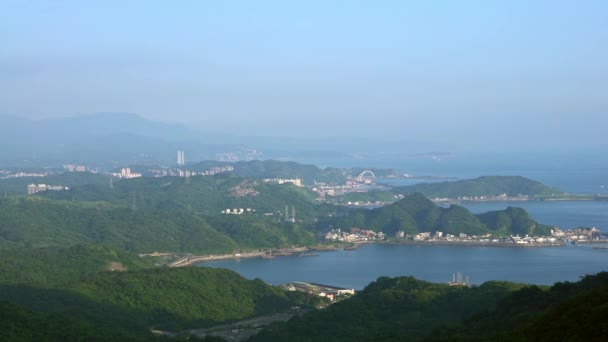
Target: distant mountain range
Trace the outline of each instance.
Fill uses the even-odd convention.
[[[0,116],[0,166],[55,166],[60,164],[77,162],[97,165],[171,163],[176,161],[175,154],[177,150],[185,150],[187,162],[214,159],[220,154],[237,152],[250,149],[263,150],[264,158],[297,160],[309,163],[322,164],[349,163],[365,160],[374,161],[385,159],[418,158],[416,149],[424,149],[437,147],[430,143],[410,141],[386,141],[355,137],[319,137],[311,133],[310,137],[295,137],[285,133],[284,129],[277,127],[277,136],[258,136],[254,130],[243,136],[215,132],[212,128],[154,121],[131,113],[98,113],[90,115],[34,120],[10,116]]]
[[[133,163],[174,162],[176,150],[185,150],[189,159],[197,160],[214,158],[216,154],[236,149],[236,145],[222,144],[217,142],[221,135],[204,133],[179,124],[162,123],[145,119],[135,114],[123,113],[100,113],[86,116],[46,119],[37,121],[7,116],[0,116],[0,163],[12,165],[42,165],[63,162],[104,163]]]

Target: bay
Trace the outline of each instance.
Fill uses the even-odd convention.
[[[467,247],[457,246],[424,246],[377,244],[369,244],[355,250],[345,250],[318,252],[319,256],[313,257],[285,256],[272,259],[264,259],[258,258],[209,262],[199,265],[204,266],[230,269],[249,279],[259,278],[270,284],[276,285],[293,281],[313,282],[351,288],[360,289],[381,276],[413,276],[419,279],[442,283],[450,281],[454,272],[461,272],[470,278],[471,283],[478,284],[491,280],[496,280],[549,285],[559,281],[576,281],[581,276],[608,270],[608,249],[592,249],[590,245],[536,248]]]

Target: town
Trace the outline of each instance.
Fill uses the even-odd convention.
[[[440,231],[434,233],[428,232],[423,232],[416,234],[407,234],[403,231],[397,231],[394,237],[388,238],[384,233],[360,228],[351,228],[347,230],[337,229],[330,229],[324,236],[324,240],[328,242],[341,242],[356,243],[377,242],[381,241],[388,242],[394,242],[418,244],[438,244],[469,245],[527,247],[558,246],[563,246],[570,242],[574,244],[593,243],[601,243],[608,242],[608,240],[602,238],[600,231],[596,227],[588,228],[562,229],[555,227],[551,230],[551,236],[538,236],[534,237],[526,235],[522,237],[518,235],[510,236],[492,236],[492,234],[476,235],[469,235],[462,233],[457,235],[453,234],[445,234]]]

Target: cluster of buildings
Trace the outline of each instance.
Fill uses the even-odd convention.
[[[523,236],[516,235],[510,236],[497,237],[490,234],[480,235],[468,235],[463,233],[457,234],[445,234],[439,231],[434,233],[428,232],[423,232],[410,236],[402,231],[398,231],[395,237],[398,239],[410,239],[414,241],[425,242],[453,242],[495,244],[513,244],[526,246],[563,245],[568,241],[575,243],[582,243],[602,240],[601,232],[594,227],[592,228],[580,228],[564,230],[557,228],[553,228],[549,236],[531,236],[527,235]]]
[[[570,229],[564,230],[556,227],[551,230],[552,236],[576,242],[599,240],[601,239],[601,232],[594,227],[590,228],[582,228]]]
[[[69,172],[85,172],[87,171],[87,167],[83,165],[70,164],[66,164],[62,166],[64,167],[63,168]]]
[[[274,184],[292,184],[296,186],[300,187],[304,186],[300,178],[290,179],[276,178],[272,178],[270,179],[264,179],[264,182]]]
[[[122,168],[119,172],[111,173],[112,176],[121,179],[126,179],[137,178],[142,177],[142,174],[140,173],[131,172],[131,168]]]
[[[241,215],[247,213],[252,213],[256,211],[255,209],[249,208],[236,208],[232,209],[228,208],[226,209],[221,211],[222,214],[233,215]]]
[[[384,233],[380,232],[375,232],[371,230],[366,230],[358,228],[351,228],[349,232],[343,231],[340,229],[332,229],[326,233],[325,237],[325,241],[355,242],[377,241],[386,239]]]
[[[386,205],[394,202],[404,198],[406,196],[402,194],[397,194],[393,196],[394,200],[390,202],[378,201],[348,201],[347,200],[346,205],[354,207],[377,207]]]
[[[42,184],[29,184],[27,187],[27,191],[28,195],[31,195],[39,192],[50,191],[65,191],[69,190],[69,187],[63,186],[50,185]]]
[[[458,273],[453,273],[452,277],[452,281],[448,282],[449,287],[450,286],[461,286],[468,287],[472,286],[470,284],[469,277],[468,275],[463,277],[463,274],[460,272],[456,272]]]
[[[319,194],[321,198],[325,198],[327,196],[339,196],[347,193],[353,191],[352,187],[344,185],[334,186],[323,183],[317,182],[315,186],[310,189]]]
[[[297,282],[292,282],[285,284],[279,286],[288,291],[299,291],[307,293],[316,295],[327,298],[333,303],[341,297],[351,296],[355,294],[355,289],[350,289],[331,286],[313,283]]]
[[[443,242],[464,243],[500,244],[533,245],[562,245],[565,243],[561,239],[551,236],[532,237],[527,235],[523,237],[517,235],[513,236],[495,237],[490,234],[478,235],[468,235],[464,233],[456,234],[445,234],[442,232],[438,231],[434,233],[428,232],[421,232],[411,237],[413,241],[422,242],[435,242],[439,243]],[[408,235],[402,231],[398,231],[396,237],[408,239]]]
[[[373,189],[386,189],[385,186],[378,185],[374,182],[376,175],[371,171],[367,170],[354,177],[349,177],[343,185],[332,185],[320,182],[315,182],[314,186],[311,189],[319,194],[321,198],[326,198],[326,196],[340,196],[352,192],[366,192]]]
[[[209,176],[227,172],[232,172],[234,171],[234,167],[229,165],[230,166],[215,167],[205,171],[198,173],[201,175]]]
[[[7,172],[1,177],[4,178],[12,178],[33,177],[44,177],[48,176],[48,173],[44,172],[17,172],[13,173]]]
[[[223,166],[221,167],[216,167],[203,171],[198,172],[194,171],[185,170],[178,168],[174,168],[152,169],[148,171],[154,176],[158,178],[163,177],[180,177],[205,176],[210,176],[226,172],[232,172],[235,168],[232,166]]]
[[[255,186],[257,186],[257,182],[255,181],[244,180],[239,184],[229,189],[231,196],[236,197],[255,197],[259,195],[259,191],[255,190]]]
[[[455,198],[432,198],[432,201],[436,202],[459,203],[463,201],[465,202],[470,201],[468,202],[495,201],[527,201],[530,199],[528,195],[524,195],[510,196],[505,193],[493,196],[463,196]]]

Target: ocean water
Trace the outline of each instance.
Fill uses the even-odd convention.
[[[363,159],[354,159],[309,161],[318,165],[324,165],[340,167],[362,167],[392,168],[402,173],[412,174],[417,176],[452,177],[460,179],[474,178],[486,175],[518,175],[530,178],[571,193],[591,193],[608,195],[608,153],[600,150],[593,151],[576,151],[533,153],[507,153],[498,151],[494,153],[455,153],[448,157],[441,157],[437,159],[417,155],[389,156],[381,154],[372,154]],[[422,179],[406,179],[395,185],[408,185],[420,182],[427,182],[444,181],[440,179]]]
[[[507,202],[464,202],[461,204],[475,214],[490,211],[504,209],[509,206],[525,208],[533,219],[541,223],[568,229],[580,227],[595,227],[605,233],[608,233],[608,201],[509,201]]]
[[[549,285],[559,281],[575,281],[584,275],[608,270],[608,249],[592,249],[590,245],[541,248],[518,248],[439,246],[418,246],[374,244],[355,250],[320,252],[318,257],[303,257],[291,256],[272,259],[251,259],[218,261],[205,264],[201,266],[226,268],[237,272],[247,278],[259,278],[271,284],[278,284],[294,281],[314,282],[359,289],[381,276],[411,276],[433,282],[448,282],[455,271],[469,276],[471,282],[479,284],[489,280],[498,280]],[[562,228],[595,227],[606,233],[608,229],[608,201],[536,201],[510,202],[463,202],[463,206],[475,213],[504,209],[509,206],[522,207],[538,222],[557,226]]]
[[[231,269],[250,279],[259,278],[271,284],[279,284],[294,281],[314,282],[359,289],[381,276],[411,276],[433,282],[449,282],[454,272],[461,272],[469,277],[472,283],[479,284],[489,280],[498,280],[549,285],[559,281],[575,281],[584,275],[608,270],[608,249],[592,249],[590,245],[543,248],[517,248],[438,246],[422,246],[371,244],[355,250],[320,252],[318,257],[303,257],[291,256],[272,259],[256,259],[228,260],[205,263],[200,266]],[[521,175],[571,193],[590,193],[608,195],[608,160],[603,150],[583,153],[506,154],[454,155],[448,158],[435,159],[417,156],[409,156],[401,158],[387,158],[383,155],[356,160],[308,161],[315,164],[342,167],[368,167],[393,168],[401,172],[420,176],[451,177],[462,179],[473,178],[485,175]],[[581,226],[596,227],[604,232],[608,232],[608,202],[580,201],[546,202],[531,201],[527,202],[471,202],[462,204],[474,213],[503,209],[509,206],[523,207],[539,222],[565,228],[572,228]],[[395,185],[408,185],[423,182],[445,181],[437,178],[389,180]]]
[[[217,261],[200,264],[200,266],[230,269],[249,279],[259,278],[274,285],[295,281],[313,282],[351,288],[360,289],[381,276],[413,276],[419,279],[442,283],[450,281],[453,273],[460,272],[469,277],[472,284],[479,284],[491,280],[499,280],[548,285],[560,281],[576,281],[581,276],[608,270],[608,250],[592,249],[590,245],[580,246],[570,245],[562,247],[526,248],[440,246],[425,246],[370,244],[355,250],[346,250],[319,252],[317,257],[307,257],[289,256],[272,259],[250,259]]]

